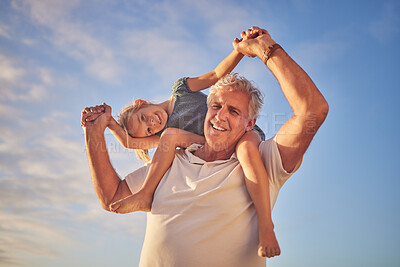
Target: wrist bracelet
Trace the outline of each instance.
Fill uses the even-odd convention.
[[[278,49],[279,48],[283,49],[282,48],[279,44],[276,43],[270,46],[264,51],[263,56],[263,60],[265,64],[272,55],[274,51]]]

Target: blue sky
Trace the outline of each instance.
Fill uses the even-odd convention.
[[[309,0],[263,1],[188,1],[113,1],[73,0],[69,1],[33,0],[0,1],[0,265],[55,266],[137,266],[145,227],[145,214],[141,213],[118,216],[101,210],[91,183],[79,120],[81,108],[106,101],[116,114],[135,97],[159,102],[169,97],[171,84],[181,76],[197,76],[212,70],[232,49],[231,41],[243,30],[255,25],[268,29],[271,35],[309,74],[330,104],[330,114],[305,155],[302,167],[283,187],[273,213],[276,231],[283,255],[268,261],[269,266],[400,266],[400,215],[399,176],[395,170],[398,163],[399,139],[399,114],[397,103],[400,96],[400,53],[398,47],[400,40],[400,1],[313,1]],[[271,138],[282,123],[291,116],[291,110],[273,77],[258,59],[245,58],[235,70],[255,82],[265,94],[266,100],[258,123]],[[122,149],[106,131],[111,161],[122,177],[141,165],[132,152]]]

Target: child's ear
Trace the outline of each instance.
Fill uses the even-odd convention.
[[[251,121],[250,119],[246,127],[246,131],[248,131],[252,130],[255,125],[256,121],[256,119],[252,119]]]

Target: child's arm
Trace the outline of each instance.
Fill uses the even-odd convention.
[[[258,255],[262,257],[272,257],[280,254],[280,248],[274,232],[274,226],[271,215],[270,191],[269,186],[269,178],[262,160],[261,155],[258,149],[261,140],[257,132],[253,131],[249,131],[239,140],[236,149],[238,159],[243,169],[247,189],[252,199],[258,216],[259,234],[259,240]]]
[[[235,50],[233,50],[215,69],[210,72],[198,77],[192,78],[188,78],[187,81],[190,90],[195,91],[199,91],[208,88],[214,84],[222,77],[231,72],[237,65],[243,57],[244,55],[240,53]]]
[[[221,78],[231,72],[237,65],[243,57],[244,55],[236,50],[238,42],[242,42],[236,37],[234,41],[233,41],[235,49],[221,62],[217,66],[214,70],[201,76],[194,78],[188,78],[187,81],[190,90],[195,91],[199,91],[208,88],[217,82]],[[260,34],[260,30],[254,27],[252,27],[246,31],[241,33],[241,37],[245,40],[255,38]]]
[[[194,143],[203,144],[205,141],[204,137],[180,129],[172,128],[167,128],[161,136],[159,145],[155,153],[144,183],[141,189],[136,193],[124,199],[114,203],[110,206],[110,210],[119,213],[127,213],[137,211],[150,211],[154,193],[160,181],[171,165],[175,157],[175,149],[178,147],[186,147]]]

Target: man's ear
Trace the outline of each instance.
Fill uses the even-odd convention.
[[[252,119],[251,121],[250,119],[246,127],[246,132],[252,130],[255,125],[256,121],[256,119]]]

